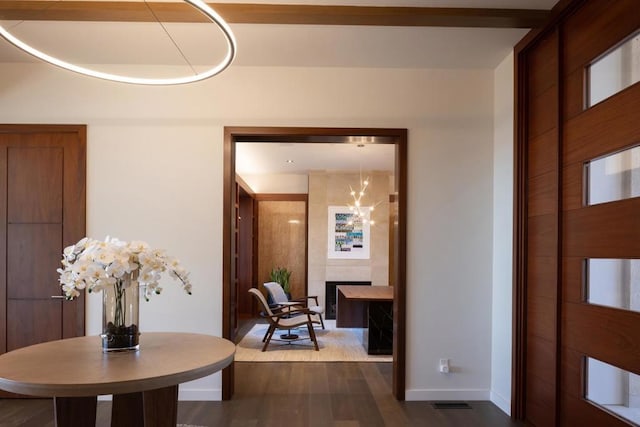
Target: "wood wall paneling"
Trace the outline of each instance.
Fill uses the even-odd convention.
[[[595,426],[628,427],[629,424],[609,415],[608,413],[594,405],[589,403],[584,399],[586,391],[586,381],[584,361],[584,354],[567,347],[563,347],[561,359],[562,367],[561,371],[562,379],[562,392],[560,396],[560,400],[562,407],[566,409],[561,412],[560,425],[568,427],[579,426]]]
[[[548,256],[557,256],[557,243],[558,225],[557,216],[553,214],[529,217],[528,224],[528,252],[529,256],[543,257]],[[528,282],[528,286],[535,285]]]
[[[621,420],[615,415],[609,413],[604,410],[586,402],[581,398],[567,394],[563,394],[560,399],[560,403],[563,409],[560,420],[560,426],[564,427],[587,426],[628,427],[630,424]]]
[[[574,257],[564,256],[562,259],[562,302],[582,303],[585,297],[584,288],[586,278],[585,269],[586,257]]]
[[[565,211],[579,209],[583,207],[583,203],[585,191],[584,172],[584,164],[581,162],[577,162],[564,167],[562,170],[562,210]]]
[[[290,281],[291,293],[294,298],[306,295],[306,248],[307,244],[306,237],[306,226],[307,222],[306,201],[271,201],[259,200],[258,205],[259,210],[258,263],[258,277],[259,283],[269,282],[269,272],[275,267],[286,267],[291,273]],[[297,220],[297,223],[291,223],[290,220]]]
[[[8,282],[7,291],[7,297],[11,299],[22,299],[26,298],[49,299],[53,295],[60,295],[60,287],[56,270],[60,265],[62,230],[62,224],[9,224],[7,232],[7,278]]]
[[[549,33],[539,41],[535,49],[532,49],[527,56],[527,68],[528,72],[527,91],[529,97],[536,98],[548,90],[558,82],[558,59],[557,55],[558,49],[558,38],[556,33]]]
[[[524,61],[527,65],[526,93],[526,147],[526,194],[527,238],[526,299],[524,310],[526,322],[524,379],[519,381],[523,383],[525,399],[524,417],[536,426],[553,426],[556,416],[556,369],[558,310],[558,265],[557,261],[558,249],[557,241],[559,229],[559,199],[558,90],[558,32],[550,32],[539,40],[526,54]]]
[[[529,111],[528,134],[530,139],[541,135],[557,127],[558,123],[558,85],[553,85],[540,94],[529,98]]]
[[[557,270],[558,272],[557,258],[553,256],[529,256],[527,263],[527,283],[531,284],[527,288],[527,299],[532,298],[541,297],[554,299],[557,295],[558,290],[557,279]]]
[[[562,251],[565,256],[600,257],[607,258],[626,258],[631,257],[640,258],[640,216],[640,198],[635,198],[614,202],[595,205],[583,209],[565,212],[563,219],[563,227],[565,231],[565,237],[562,243]]]
[[[6,246],[7,232],[7,198],[5,197],[7,189],[7,176],[8,166],[7,162],[8,152],[8,143],[11,136],[0,134],[0,243],[0,322],[6,324],[7,314],[7,279],[6,275],[7,265],[7,250]],[[6,353],[6,327],[0,323],[0,354]]]
[[[528,299],[527,312],[528,321],[527,336],[535,336],[547,339],[553,343],[556,339],[556,324],[557,320],[556,313],[557,309],[556,302],[556,298],[534,297]]]
[[[563,120],[566,121],[578,115],[584,111],[586,104],[586,86],[587,72],[585,68],[578,68],[563,78],[562,85],[562,111],[561,111]]]
[[[63,160],[63,149],[59,147],[10,147],[8,153],[9,176],[8,197],[8,222],[13,223],[62,223],[62,204],[63,184],[62,180]],[[37,137],[44,142],[50,142],[50,134]],[[30,173],[35,169],[41,172],[37,174]]]
[[[588,1],[573,14],[565,20],[563,27],[563,48],[562,69],[565,76],[585,67],[593,60],[609,50],[640,27],[640,17],[637,0],[618,0],[612,1],[597,0]]]
[[[555,418],[555,384],[538,378],[528,373],[526,379],[526,414],[527,420],[535,426],[553,426]],[[555,368],[551,372],[555,372]]]
[[[640,313],[595,305],[566,302],[563,306],[563,330],[562,339],[565,346],[578,352],[598,359],[631,372],[640,373],[640,330],[637,326],[640,321]],[[573,327],[589,331],[589,334],[578,334],[564,331],[571,331]]]
[[[571,395],[577,398],[581,398],[585,395],[584,372],[584,367],[583,362],[584,358],[584,354],[567,347],[563,345],[561,359],[561,382],[563,389],[562,391]]]
[[[528,149],[527,153],[528,161],[528,178],[530,179],[542,174],[553,172],[557,170],[559,148],[558,147],[558,137],[556,128],[553,128],[543,134],[528,140]]]
[[[7,304],[7,315],[9,319],[20,319],[20,322],[7,322],[7,351],[9,351],[30,345],[48,341],[57,340],[62,336],[61,307],[61,301],[48,299],[44,300],[32,300],[8,299]],[[45,328],[41,327],[44,323],[48,326]]]
[[[529,210],[528,214],[530,217],[557,213],[558,209],[558,180],[557,171],[551,171],[551,172],[539,175],[529,180],[528,206]]]
[[[640,143],[640,129],[637,125],[640,121],[640,82],[630,87],[587,110],[581,114],[565,122],[563,130],[563,165],[594,159],[603,155]]]
[[[533,376],[552,385],[555,380],[554,375],[556,359],[556,345],[555,341],[551,341],[536,335],[530,335],[527,340],[528,352],[529,356],[527,360],[527,375]]]

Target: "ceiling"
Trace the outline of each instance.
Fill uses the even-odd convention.
[[[405,68],[494,68],[529,29],[523,28],[476,28],[417,26],[335,25],[269,24],[229,23],[238,40],[238,54],[233,66],[340,67]],[[87,64],[184,64],[183,58],[157,23],[106,22],[26,21],[0,21],[20,38],[62,59]],[[279,4],[394,7],[415,7],[539,9],[549,10],[557,0],[299,0],[293,1],[283,0]],[[191,63],[205,65],[217,62],[224,54],[224,40],[213,24],[176,23],[166,26]],[[0,39],[0,62],[37,61]],[[275,3],[268,0],[228,0],[224,5],[244,3],[265,4]],[[54,4],[65,0],[49,0],[39,4]],[[163,3],[175,3],[176,0],[154,0]],[[41,12],[41,19],[47,19],[47,10]],[[132,3],[142,4],[145,0],[128,0]],[[24,5],[33,0],[19,0]],[[0,19],[4,16],[0,2]],[[98,3],[107,0],[93,0]]]
[[[291,143],[236,143],[236,172],[241,175],[286,174],[306,174],[310,171],[356,171],[363,169],[370,171],[383,171],[394,172],[395,144],[346,144],[324,143],[301,144]]]
[[[229,22],[238,42],[238,54],[232,66],[307,67],[433,68],[495,68],[521,38],[528,32],[528,28],[456,27],[419,25],[344,25],[290,24],[285,10],[284,18],[274,19],[269,23]],[[46,11],[39,21],[3,21],[2,3],[8,4],[8,0],[0,2],[0,23],[19,37],[40,49],[64,60],[87,64],[103,64],[101,70],[118,73],[117,64],[183,64],[184,60],[160,26],[154,22],[76,22],[47,20]],[[393,145],[371,144],[359,149],[356,144],[309,144],[243,143],[237,145],[237,171],[242,174],[283,173],[305,173],[309,170],[358,170],[364,166],[369,170],[393,170]],[[358,6],[356,12],[370,7],[385,8],[385,12],[407,7],[424,8],[468,8],[481,9],[533,9],[550,10],[557,0],[279,0],[279,5],[338,6]],[[225,45],[220,32],[213,24],[183,23],[166,24],[167,29],[195,69],[216,62],[224,55]],[[0,62],[30,62],[36,60],[0,39]],[[239,6],[245,3],[267,5],[275,2],[268,0],[228,0],[223,4]],[[153,0],[157,2],[170,3],[177,0]],[[354,11],[340,12],[344,18]],[[66,0],[47,0],[51,4]],[[24,5],[33,0],[19,0]],[[145,0],[125,0],[140,3]]]

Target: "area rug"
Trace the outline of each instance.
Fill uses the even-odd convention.
[[[368,355],[363,346],[363,330],[356,328],[335,328],[335,320],[325,320],[325,331],[316,326],[315,332],[320,350],[316,352],[305,327],[291,331],[299,335],[300,339],[294,341],[281,339],[280,335],[287,331],[276,331],[266,351],[261,351],[263,344],[262,340],[268,328],[268,324],[256,324],[239,343],[236,348],[235,361],[242,362],[367,362],[392,362],[392,356],[380,355]]]

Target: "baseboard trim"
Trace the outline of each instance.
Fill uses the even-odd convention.
[[[510,400],[505,398],[501,395],[500,394],[493,391],[491,391],[490,394],[490,399],[492,403],[493,403],[500,409],[508,415],[510,416],[511,414],[511,404]]]
[[[179,388],[178,401],[218,401],[222,400],[222,389],[185,389]]]
[[[183,389],[179,386],[178,399],[180,401],[222,401],[222,393],[221,389]],[[112,395],[102,395],[97,397],[99,401],[112,401]]]
[[[416,390],[406,390],[405,395],[405,400],[410,401],[440,401],[444,400],[448,401],[457,400],[468,401],[489,400],[490,391],[485,389],[418,389]]]

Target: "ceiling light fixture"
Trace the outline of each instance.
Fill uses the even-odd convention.
[[[176,85],[197,82],[214,76],[225,70],[232,62],[236,55],[237,45],[235,38],[229,26],[221,16],[201,0],[182,0],[201,12],[220,28],[225,37],[227,44],[227,53],[221,62],[203,72],[199,73],[194,71],[195,75],[191,75],[169,78],[149,78],[120,75],[102,72],[70,63],[49,55],[37,49],[17,38],[0,24],[0,35],[9,42],[23,51],[53,65],[84,75],[117,82],[144,85]]]
[[[374,226],[375,221],[371,220],[370,216],[374,209],[374,206],[364,207],[362,204],[361,200],[365,195],[366,190],[369,184],[368,178],[363,181],[360,175],[360,191],[355,191],[350,185],[350,195],[353,200],[353,204],[348,205],[349,210],[364,223],[366,224],[367,222]],[[351,225],[353,221],[349,221],[349,225]]]

